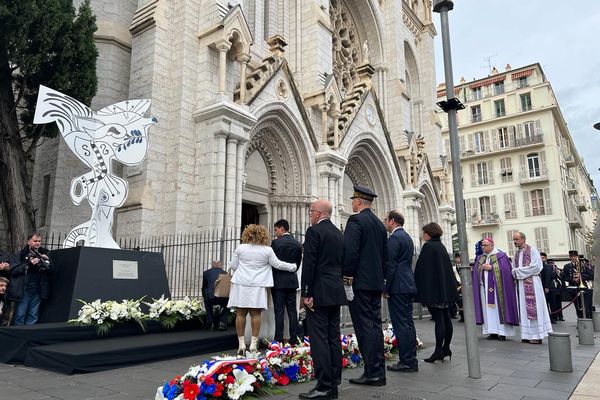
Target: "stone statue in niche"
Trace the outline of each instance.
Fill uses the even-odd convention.
[[[368,40],[364,40],[362,47],[363,49],[363,62],[365,63],[369,63],[370,61],[370,50],[368,44]]]
[[[125,202],[128,191],[128,182],[113,173],[112,162],[115,160],[127,166],[139,165],[146,157],[148,146],[148,127],[158,121],[153,117],[147,118],[143,116],[151,105],[151,100],[143,99],[123,101],[103,108],[96,113],[80,102],[64,94],[44,86],[40,86],[34,119],[34,124],[56,123],[61,134],[69,147],[81,161],[89,167],[90,171],[72,180],[70,194],[73,203],[78,205],[85,199],[91,207],[91,219],[72,229],[63,243],[63,247],[73,247],[83,240],[83,245],[92,247],[119,248],[112,236],[112,229],[114,210]]]

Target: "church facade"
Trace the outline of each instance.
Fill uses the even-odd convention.
[[[386,0],[92,0],[92,7],[97,16],[98,91],[91,108],[98,109],[125,99],[151,98],[151,114],[159,120],[150,130],[148,156],[142,166],[120,168],[120,174],[129,181],[129,197],[115,215],[114,236],[151,236],[203,231],[238,231],[249,222],[271,226],[279,217],[289,219],[292,231],[303,232],[307,227],[309,202],[324,197],[334,204],[333,222],[342,228],[351,213],[350,198],[353,185],[369,186],[379,195],[373,206],[380,218],[393,207],[405,212],[406,228],[419,248],[420,226],[433,220],[441,224],[449,251],[454,210],[449,204],[449,174],[435,109],[436,95],[431,0],[390,1]],[[65,232],[89,217],[89,207],[72,205],[67,195],[71,180],[83,168],[59,139],[42,144],[34,170],[36,222],[43,232]]]

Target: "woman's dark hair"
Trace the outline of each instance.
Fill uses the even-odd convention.
[[[427,224],[422,227],[422,231],[426,233],[432,238],[440,238],[443,233],[443,231],[441,227],[437,223],[433,222]]]

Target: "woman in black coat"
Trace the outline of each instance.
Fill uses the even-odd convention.
[[[414,275],[417,290],[416,301],[427,307],[435,323],[435,332],[436,344],[434,353],[424,361],[428,362],[443,361],[446,356],[451,357],[450,345],[453,333],[453,328],[449,311],[449,304],[458,301],[458,296],[455,279],[452,269],[452,264],[447,250],[440,239],[443,232],[440,226],[433,222],[422,227],[424,244],[421,249],[416,265]]]

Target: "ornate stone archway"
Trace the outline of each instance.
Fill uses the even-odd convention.
[[[284,110],[274,111],[264,114],[251,132],[250,139],[245,152],[245,172],[242,195],[242,202],[251,202],[260,206],[265,217],[260,221],[270,227],[277,219],[284,218],[289,221],[291,231],[303,231],[308,225],[308,204],[314,196],[311,192],[313,175],[311,171],[309,151],[286,119]],[[267,177],[253,177],[251,173],[265,173]],[[256,182],[263,183],[256,186]],[[263,165],[258,165],[261,160]]]

